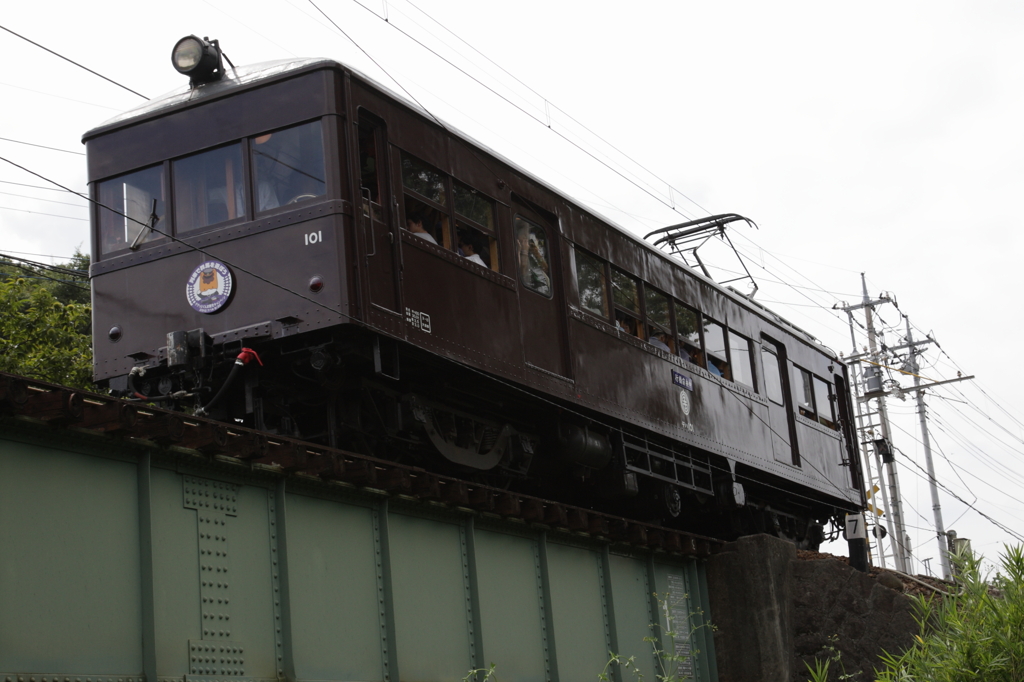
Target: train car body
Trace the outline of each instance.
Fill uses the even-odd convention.
[[[581,206],[373,81],[332,60],[296,60],[235,69],[220,81],[182,89],[127,113],[85,134],[93,211],[94,379],[122,396],[184,406],[266,430],[465,473],[651,516],[720,537],[764,529],[814,547],[821,538],[821,524],[864,506],[851,425],[846,368],[831,351],[766,309],[696,273]]]

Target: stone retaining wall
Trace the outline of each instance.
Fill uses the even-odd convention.
[[[892,573],[876,577],[856,571],[838,559],[799,560],[791,543],[766,535],[754,535],[731,542],[709,560],[707,571],[712,621],[716,625],[715,642],[720,682],[790,682],[810,679],[805,663],[830,656],[830,644],[841,654],[842,667],[847,674],[862,673],[852,679],[871,681],[882,651],[899,652],[910,646],[918,628],[913,616],[912,601],[899,590],[884,585],[898,586]]]

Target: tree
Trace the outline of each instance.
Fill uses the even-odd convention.
[[[0,261],[0,371],[17,374],[78,388],[90,388],[92,368],[91,337],[91,312],[87,280],[74,281],[70,272],[88,271],[88,256],[77,252],[70,263],[55,270],[42,267],[34,267],[4,259]]]

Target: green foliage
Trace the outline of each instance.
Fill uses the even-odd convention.
[[[840,681],[853,679],[861,673],[847,674],[841,659],[841,653],[837,647],[838,641],[838,635],[832,635],[828,637],[828,645],[824,648],[827,653],[824,659],[816,658],[813,667],[805,661],[807,667],[810,674],[810,678],[811,682],[828,682],[832,664],[838,664],[842,672],[835,678]]]
[[[496,669],[496,664],[491,663],[489,668],[480,668],[470,670],[466,676],[462,678],[462,682],[489,682],[492,678],[497,682]]]
[[[984,680],[988,682],[1018,681],[1024,679],[1024,550],[1019,546],[1006,548],[1000,559],[1001,571],[990,584],[981,575],[979,559],[968,553],[954,558],[959,570],[960,593],[950,597],[918,597],[915,604],[920,632],[913,647],[901,655],[883,654],[885,668],[876,674],[880,682],[949,682],[967,680]]]
[[[663,648],[660,643],[661,638],[674,646],[678,632],[675,626],[672,606],[675,605],[655,594],[657,600],[666,620],[667,627],[659,624],[650,624],[651,630],[661,630],[661,637],[651,635],[642,639],[651,646],[658,668],[654,676],[658,682],[679,682],[692,677],[680,677],[679,672],[680,664],[696,660],[701,651],[694,647],[696,632],[703,628],[707,628],[713,633],[717,627],[704,619],[704,612],[700,609],[690,612],[687,636],[689,643],[689,653],[679,654],[676,650],[669,651]],[[643,682],[643,675],[636,664],[635,655],[627,658],[610,651],[610,658],[598,676],[599,682],[612,682],[612,671],[617,666],[638,682]],[[689,595],[683,595],[683,601],[688,600]]]
[[[12,373],[80,388],[89,388],[91,375],[91,310],[88,304],[88,292],[43,279],[31,279],[32,273],[21,271],[26,277],[13,277],[11,265],[4,265],[0,271],[0,371]],[[88,257],[77,254],[82,257],[87,268]],[[77,269],[81,262],[69,266]]]

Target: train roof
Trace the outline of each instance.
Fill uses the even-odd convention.
[[[730,286],[725,287],[691,268],[679,258],[675,258],[645,241],[627,229],[546,181],[455,127],[446,123],[414,101],[354,68],[329,58],[298,58],[263,62],[226,69],[225,78],[195,87],[184,85],[115,116],[86,132],[82,138],[83,143],[90,139],[137,122],[170,114],[175,110],[189,107],[232,94],[236,91],[300,73],[327,68],[347,71],[429,120],[439,124],[449,132],[480,149],[515,171],[545,187],[579,209],[590,214],[637,244],[685,269],[694,276],[708,283],[726,296],[738,299],[741,304],[748,306],[777,324],[787,327],[795,335],[804,337],[807,342],[838,360],[837,353],[823,344],[815,337],[757,301]]]

